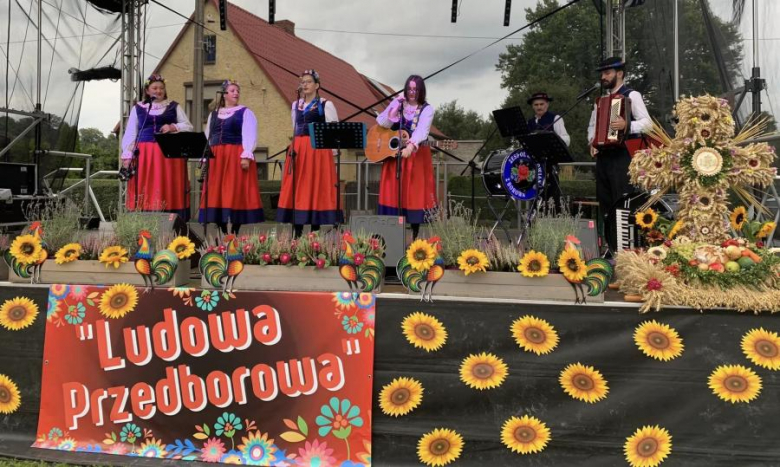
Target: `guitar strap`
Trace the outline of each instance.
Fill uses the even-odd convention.
[[[411,134],[415,131],[415,130],[419,121],[419,118],[422,111],[428,104],[427,102],[423,104],[424,105],[418,107],[415,111],[415,113],[409,128]]]

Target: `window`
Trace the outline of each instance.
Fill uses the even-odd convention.
[[[205,35],[204,38],[204,64],[214,64],[216,61],[216,39],[217,39],[215,35]]]
[[[210,111],[209,107],[218,96],[217,91],[221,90],[221,85],[222,81],[212,80],[204,82],[204,87],[202,107],[203,111],[203,119],[202,123],[205,125]],[[185,89],[185,112],[191,120],[193,115],[192,98],[192,82],[184,83]]]

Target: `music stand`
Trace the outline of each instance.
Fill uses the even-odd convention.
[[[198,159],[204,157],[204,155],[208,141],[203,132],[178,132],[174,133],[155,133],[155,139],[160,147],[163,154],[167,159],[186,159],[183,166],[184,182],[184,196],[183,200],[185,204],[184,209],[188,209],[187,159]]]
[[[321,123],[309,123],[309,133],[312,147],[315,149],[335,149],[337,158],[337,178],[336,182],[337,198],[337,211],[336,226],[343,222],[343,214],[341,209],[340,188],[340,149],[365,149],[365,144],[367,131],[365,124],[354,122],[321,122]]]
[[[494,110],[492,113],[496,122],[496,124],[501,135],[506,138],[515,138],[529,133],[528,125],[520,106]]]

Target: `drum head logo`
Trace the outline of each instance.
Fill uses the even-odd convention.
[[[529,200],[533,199],[537,196],[544,186],[545,175],[543,167],[532,157],[523,151],[515,151],[504,160],[502,167],[502,177],[503,183],[509,193],[513,198],[521,200]]]

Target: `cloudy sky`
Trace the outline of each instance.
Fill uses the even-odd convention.
[[[513,0],[510,27],[503,27],[504,0],[460,0],[460,15],[456,24],[450,22],[451,0],[396,0],[392,2],[373,0],[277,0],[276,20],[288,19],[296,23],[296,35],[351,63],[361,72],[397,88],[401,87],[406,76],[412,73],[427,75],[482,47],[525,24],[525,9],[536,4],[538,0]],[[507,94],[500,86],[500,74],[494,69],[499,55],[509,43],[520,43],[520,35],[496,44],[430,80],[428,84],[429,99],[435,105],[457,99],[461,105],[485,115],[500,105]],[[99,82],[88,84],[81,112],[80,128],[96,127],[107,133],[112,127],[119,105],[119,83]],[[146,66],[147,72],[155,67],[158,57],[162,56],[184,23],[183,19],[150,2]],[[777,54],[772,52],[780,43],[770,21],[764,21],[761,29],[763,73],[770,83],[776,83],[780,76]],[[238,5],[265,19],[268,14],[268,0],[232,0]],[[165,5],[187,16],[193,12],[195,0],[166,0]],[[730,17],[731,0],[710,0],[716,15]],[[762,18],[770,18],[780,13],[780,5],[764,0]],[[748,40],[751,36],[750,21],[743,21],[742,32]],[[751,2],[747,2],[746,19],[752,17]],[[750,58],[751,41],[746,41],[746,55]],[[639,14],[641,8],[632,9],[631,14]],[[749,71],[750,62],[744,68]]]

